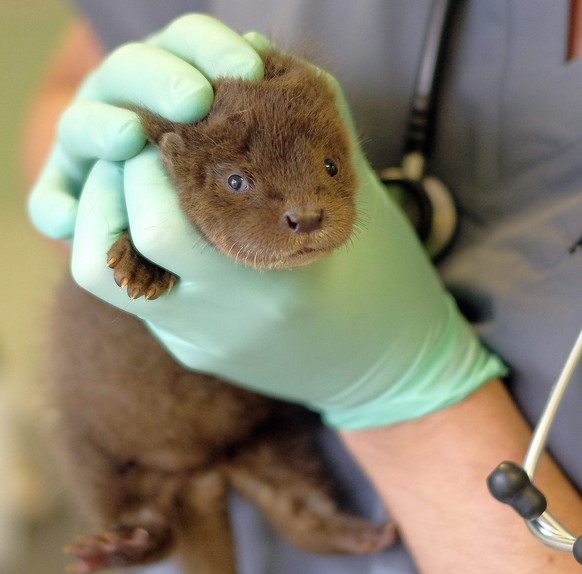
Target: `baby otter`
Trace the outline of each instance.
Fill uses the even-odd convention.
[[[235,574],[236,570],[226,495],[233,490],[254,503],[283,537],[307,552],[368,554],[395,542],[393,525],[377,525],[342,510],[334,499],[334,481],[314,439],[321,424],[318,417],[306,409],[239,388],[211,376],[184,369],[167,354],[138,320],[92,297],[67,279],[59,290],[53,340],[55,399],[59,413],[64,463],[73,488],[104,531],[100,535],[86,536],[67,550],[77,559],[71,570],[88,573],[103,568],[141,564],[158,560],[174,550],[186,572],[201,574]],[[215,101],[207,118],[195,124],[173,124],[143,109],[137,109],[149,140],[159,147],[162,162],[174,181],[182,208],[194,226],[215,249],[238,262],[261,269],[291,268],[310,263],[347,242],[356,218],[355,197],[357,186],[349,135],[337,111],[334,94],[323,75],[299,59],[273,51],[264,56],[265,78],[259,82],[225,79],[215,83]],[[127,232],[104,255],[117,283],[127,289],[130,296],[154,299],[170,289],[178,278],[138,255]]]

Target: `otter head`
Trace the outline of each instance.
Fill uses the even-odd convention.
[[[162,160],[177,187],[182,208],[201,235],[219,251],[235,260],[257,268],[291,268],[307,264],[333,251],[349,239],[356,219],[355,199],[357,184],[349,134],[336,108],[334,93],[323,76],[302,61],[275,53],[265,59],[265,79],[254,83],[238,80],[220,80],[215,87],[215,100],[210,114],[197,124],[176,124],[159,138]]]

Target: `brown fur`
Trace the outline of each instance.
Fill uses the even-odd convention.
[[[234,574],[236,570],[225,495],[232,489],[254,502],[281,535],[304,550],[327,553],[362,553],[376,551],[395,541],[392,525],[377,525],[343,512],[333,500],[333,480],[314,439],[320,419],[305,409],[240,389],[210,376],[186,370],[173,361],[138,320],[84,293],[68,279],[59,291],[53,341],[55,400],[60,413],[64,462],[73,488],[105,532],[84,538],[70,549],[80,573],[113,566],[125,566],[158,560],[173,549],[181,556],[186,572],[202,574]],[[195,125],[172,124],[144,110],[138,110],[150,140],[159,145],[163,163],[172,176],[184,211],[202,235],[219,251],[243,263],[260,268],[291,267],[305,264],[339,247],[349,238],[356,216],[355,203],[356,181],[351,158],[350,139],[334,106],[334,94],[320,75],[296,59],[273,53],[265,57],[266,80],[255,83],[224,79],[216,84],[216,100],[209,117]],[[131,296],[159,297],[177,279],[139,256],[126,233],[106,255],[117,282],[127,287]],[[231,174],[239,174],[249,185],[244,191],[235,191],[227,185]],[[326,168],[328,158],[337,166],[337,173]]]

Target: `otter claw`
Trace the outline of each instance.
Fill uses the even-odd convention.
[[[172,276],[169,280],[168,282],[168,286],[166,292],[166,294],[169,294],[172,290],[176,283],[177,279],[175,276]]]

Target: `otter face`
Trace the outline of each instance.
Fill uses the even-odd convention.
[[[356,219],[355,199],[357,184],[353,163],[350,136],[336,108],[334,95],[324,79],[305,64],[297,60],[277,55],[277,73],[273,73],[266,60],[266,80],[254,83],[225,79],[217,85],[214,105],[208,117],[195,125],[174,124],[174,131],[164,134],[159,143],[164,164],[172,176],[178,190],[182,207],[195,227],[218,251],[239,262],[258,268],[291,268],[305,265],[338,248],[349,239]]]

